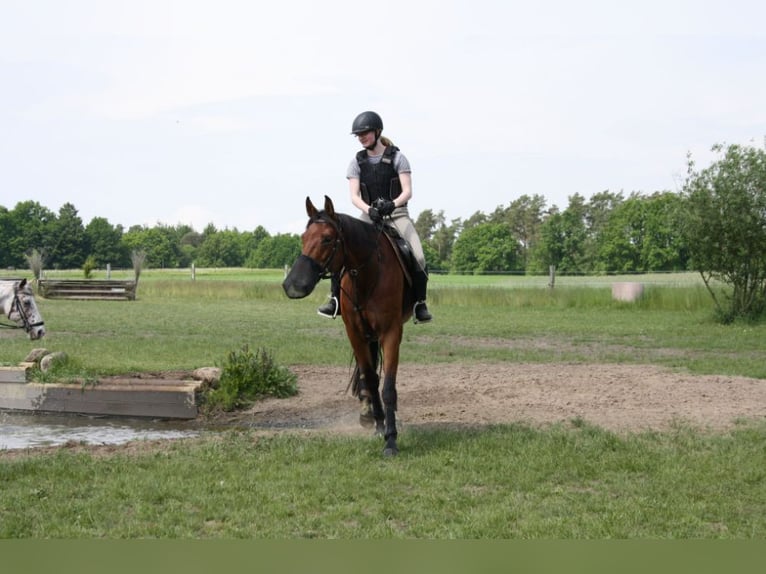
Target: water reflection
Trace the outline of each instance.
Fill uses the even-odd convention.
[[[193,429],[189,423],[174,421],[116,418],[105,418],[71,415],[18,413],[5,411],[0,413],[0,450],[23,449],[38,447],[63,445],[71,441],[78,443],[94,445],[116,445],[135,440],[168,439],[176,439],[196,436],[200,434],[199,429]]]

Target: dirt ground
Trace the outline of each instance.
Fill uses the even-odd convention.
[[[584,364],[505,364],[401,365],[398,378],[398,420],[400,428],[475,425],[517,422],[538,425],[581,420],[606,429],[621,432],[665,429],[681,424],[714,431],[725,430],[744,420],[763,420],[766,415],[766,380],[727,376],[699,376],[648,365]],[[247,411],[233,416],[231,422],[267,429],[316,429],[334,432],[367,432],[358,423],[359,402],[347,390],[351,368],[303,366],[291,368],[298,375],[299,395],[288,399],[266,399]]]
[[[712,432],[725,431],[744,422],[763,421],[766,416],[766,380],[722,375],[700,376],[649,365],[583,364],[518,364],[508,363],[476,364],[456,363],[433,365],[401,364],[398,380],[398,424],[400,432],[416,428],[472,427],[502,423],[522,423],[536,426],[581,421],[620,433],[667,429],[682,425]],[[366,436],[371,432],[359,424],[359,401],[347,391],[352,368],[295,366],[290,368],[298,377],[299,394],[291,398],[262,400],[248,410],[210,420],[200,418],[194,423],[203,426],[243,426],[261,430],[266,433],[299,431]],[[20,451],[0,451],[2,459],[37,455],[63,448],[104,456],[114,452],[144,452],[167,448],[170,441],[135,441],[121,445],[86,445],[78,443]],[[189,380],[191,373],[185,372],[151,373],[152,377]]]

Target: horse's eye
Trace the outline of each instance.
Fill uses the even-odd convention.
[[[321,241],[323,245],[327,245],[332,243],[334,241],[333,237],[329,236],[323,236]]]

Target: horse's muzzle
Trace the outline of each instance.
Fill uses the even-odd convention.
[[[29,330],[28,334],[29,340],[38,340],[44,337],[46,333],[44,326],[40,326],[38,327],[34,327]]]
[[[319,281],[321,277],[321,270],[318,264],[310,257],[301,254],[296,261],[282,284],[282,286],[287,296],[292,299],[296,299],[303,298],[311,294]]]

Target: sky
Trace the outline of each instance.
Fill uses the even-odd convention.
[[[249,0],[0,0],[0,206],[12,209],[18,202],[32,200],[57,213],[64,203],[73,203],[85,225],[98,216],[115,225],[190,225],[200,232],[211,222],[217,229],[253,230],[260,225],[271,233],[300,233],[306,224],[305,197],[321,204],[328,194],[339,211],[355,214],[344,173],[359,146],[349,132],[355,115],[373,109],[383,117],[385,134],[400,148],[412,164],[413,198],[409,208],[414,219],[425,208],[444,215],[447,222],[505,207],[522,195],[542,195],[550,206],[566,207],[572,194],[680,191],[686,176],[688,153],[700,168],[715,160],[713,144],[766,145],[766,2],[756,1],[472,0],[389,0],[380,2],[295,0],[256,2]]]

